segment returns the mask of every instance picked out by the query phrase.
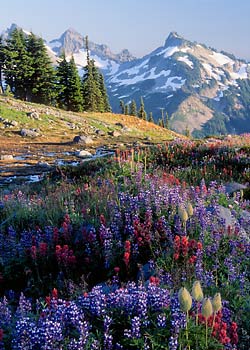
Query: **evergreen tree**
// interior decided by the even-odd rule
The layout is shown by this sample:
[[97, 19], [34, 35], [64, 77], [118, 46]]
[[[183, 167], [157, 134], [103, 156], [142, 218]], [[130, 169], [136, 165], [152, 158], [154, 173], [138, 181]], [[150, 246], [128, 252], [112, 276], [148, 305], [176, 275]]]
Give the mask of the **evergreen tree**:
[[0, 94], [3, 93], [4, 90], [3, 85], [2, 75], [4, 67], [5, 51], [5, 45], [4, 45], [2, 37], [0, 35]]
[[160, 121], [161, 119], [160, 125], [161, 123], [160, 127], [161, 125], [164, 129], [165, 127], [164, 112], [164, 108], [160, 108], [161, 110], [161, 118]]
[[186, 137], [190, 138], [190, 131], [187, 125], [186, 125], [185, 129], [184, 134]]
[[[83, 102], [84, 110], [89, 111], [95, 111], [104, 112], [108, 108], [107, 101], [105, 102], [103, 96], [105, 95], [104, 86], [104, 79], [103, 83], [99, 83], [102, 78], [100, 78], [100, 74], [97, 68], [94, 63], [94, 60], [90, 60], [88, 41], [88, 37], [86, 37], [87, 64], [84, 69], [84, 73], [82, 83], [83, 98]], [[103, 84], [103, 87], [100, 86]]]
[[132, 100], [132, 101], [129, 106], [129, 114], [133, 116], [137, 116], [137, 108], [135, 100]]
[[152, 112], [149, 113], [149, 117], [148, 121], [152, 123], [155, 123]]
[[165, 128], [168, 129], [169, 129], [169, 119], [168, 114], [166, 111], [165, 120]]
[[31, 66], [32, 60], [30, 55], [28, 54], [26, 46], [26, 40], [24, 34], [22, 30], [15, 29], [11, 34], [11, 35], [7, 42], [5, 53], [5, 58], [4, 73], [6, 82], [10, 87], [15, 97], [21, 99], [26, 100], [29, 87], [29, 82], [31, 77], [33, 73], [33, 69]]
[[69, 80], [69, 68], [68, 64], [66, 60], [65, 52], [63, 52], [60, 57], [57, 68], [56, 67], [57, 87], [57, 102], [59, 107], [62, 108], [68, 109], [69, 105], [69, 94], [68, 90]]
[[140, 107], [138, 113], [138, 117], [144, 120], [147, 120], [147, 114], [144, 107], [144, 102], [142, 96], [140, 102]]
[[104, 112], [111, 112], [112, 110], [110, 105], [108, 96], [107, 91], [105, 85], [104, 78], [103, 74], [99, 73], [99, 87], [101, 94], [103, 100]]
[[32, 32], [27, 39], [27, 52], [29, 57], [30, 67], [32, 73], [27, 82], [28, 87], [26, 99], [39, 103], [50, 104], [54, 101], [55, 97], [55, 71], [53, 67], [42, 38], [36, 37]]
[[126, 103], [124, 113], [125, 115], [129, 115], [129, 105], [127, 104]]
[[158, 122], [158, 125], [164, 128], [164, 122], [162, 118], [160, 118]]
[[68, 91], [69, 95], [68, 104], [68, 109], [74, 111], [78, 112], [82, 111], [83, 105], [83, 99], [81, 87], [81, 81], [73, 56], [68, 64]]
[[120, 102], [121, 114], [125, 114], [125, 105], [123, 100], [120, 100]]

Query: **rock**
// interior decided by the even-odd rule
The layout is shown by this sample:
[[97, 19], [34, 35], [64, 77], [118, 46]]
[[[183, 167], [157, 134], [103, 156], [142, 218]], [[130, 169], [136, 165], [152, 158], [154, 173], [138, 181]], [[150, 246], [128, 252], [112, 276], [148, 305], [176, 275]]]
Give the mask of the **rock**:
[[21, 129], [20, 133], [21, 135], [21, 136], [25, 137], [29, 137], [34, 138], [39, 136], [40, 135], [39, 133], [39, 129]]
[[223, 220], [225, 224], [225, 227], [231, 226], [231, 227], [235, 225], [236, 221], [234, 217], [232, 216], [231, 211], [229, 208], [224, 207], [220, 205], [218, 207], [218, 214], [219, 218]]
[[43, 162], [39, 161], [37, 164], [38, 166], [49, 169], [51, 168], [51, 165], [49, 163], [45, 162]]
[[106, 133], [102, 130], [98, 129], [97, 128], [96, 133], [97, 135], [101, 136], [105, 136]]
[[73, 143], [77, 143], [86, 145], [90, 144], [94, 143], [93, 142], [92, 138], [88, 136], [78, 135], [79, 136], [75, 136], [73, 140]]
[[9, 122], [10, 125], [16, 127], [14, 126], [18, 126], [18, 122], [14, 120]]
[[13, 160], [13, 155], [1, 155], [0, 158], [0, 160]]
[[31, 112], [27, 112], [27, 116], [31, 118], [31, 119], [40, 120], [40, 116], [38, 112], [33, 111]]
[[231, 194], [234, 192], [239, 191], [242, 189], [246, 189], [247, 187], [248, 186], [235, 182], [231, 182], [233, 183], [229, 183], [225, 184], [225, 187], [226, 193]]
[[118, 131], [115, 130], [109, 133], [109, 134], [114, 137], [118, 137], [121, 136], [121, 133]]
[[125, 126], [122, 128], [122, 132], [130, 132], [131, 130], [132, 129], [126, 126]]
[[73, 123], [67, 123], [68, 128], [72, 130], [76, 129], [76, 125]]
[[123, 128], [125, 127], [122, 123], [118, 122], [114, 124], [117, 126]]
[[92, 157], [92, 154], [89, 152], [85, 150], [82, 150], [77, 152], [74, 154], [78, 157], [83, 158], [87, 158]]

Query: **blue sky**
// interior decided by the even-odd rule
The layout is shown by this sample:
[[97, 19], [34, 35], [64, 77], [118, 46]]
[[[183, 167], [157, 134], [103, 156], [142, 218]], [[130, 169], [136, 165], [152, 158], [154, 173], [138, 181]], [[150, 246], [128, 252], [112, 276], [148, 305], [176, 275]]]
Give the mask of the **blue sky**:
[[124, 48], [128, 48], [137, 57], [143, 56], [163, 44], [170, 31], [176, 31], [187, 39], [205, 44], [214, 48], [232, 53], [241, 58], [250, 59], [250, 22], [249, 18], [250, 8], [250, 0], [113, 0], [11, 0], [2, 2], [0, 10], [0, 32], [8, 27], [13, 23], [16, 23], [25, 29], [30, 30], [47, 40], [51, 40], [60, 36], [67, 28], [71, 27], [84, 35], [88, 34], [90, 41], [107, 44], [113, 52], [117, 52]]

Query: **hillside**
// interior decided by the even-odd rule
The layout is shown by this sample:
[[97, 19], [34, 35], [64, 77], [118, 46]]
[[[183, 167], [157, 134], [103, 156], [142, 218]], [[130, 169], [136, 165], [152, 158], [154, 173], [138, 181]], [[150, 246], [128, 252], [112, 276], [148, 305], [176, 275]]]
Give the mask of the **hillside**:
[[[0, 156], [1, 178], [6, 177], [27, 174], [32, 175], [48, 169], [52, 166], [66, 164], [76, 163], [80, 161], [79, 152], [85, 150], [95, 155], [98, 150], [114, 150], [118, 148], [148, 145], [157, 143], [172, 139], [180, 136], [173, 132], [162, 128], [156, 125], [131, 116], [108, 113], [76, 113], [63, 111], [63, 110], [37, 104], [24, 102], [0, 95], [0, 141], [1, 147]], [[81, 142], [74, 142], [75, 136], [82, 136], [87, 138]]]

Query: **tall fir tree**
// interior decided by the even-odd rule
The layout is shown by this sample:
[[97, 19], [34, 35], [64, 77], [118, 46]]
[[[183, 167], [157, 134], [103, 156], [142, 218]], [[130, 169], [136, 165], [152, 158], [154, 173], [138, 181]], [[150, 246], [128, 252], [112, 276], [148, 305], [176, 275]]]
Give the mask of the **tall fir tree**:
[[33, 73], [33, 69], [31, 65], [32, 59], [27, 50], [26, 45], [26, 40], [24, 34], [22, 30], [14, 29], [10, 37], [7, 42], [5, 53], [5, 58], [4, 73], [6, 82], [10, 87], [11, 91], [15, 97], [23, 100], [27, 99], [28, 90], [29, 90], [30, 79]]
[[103, 74], [99, 73], [99, 87], [103, 101], [104, 112], [110, 112], [112, 111], [109, 100], [106, 88]]
[[155, 123], [153, 116], [153, 113], [151, 112], [150, 111], [148, 121], [152, 123]]
[[4, 92], [3, 81], [3, 71], [4, 67], [5, 53], [5, 45], [4, 45], [2, 37], [0, 35], [0, 94]]
[[119, 103], [121, 111], [121, 114], [125, 114], [125, 105], [123, 100], [120, 100], [120, 103]]
[[57, 103], [60, 108], [68, 109], [69, 103], [69, 96], [68, 89], [69, 81], [68, 83], [69, 78], [69, 74], [68, 69], [69, 71], [68, 63], [66, 59], [65, 52], [63, 52], [60, 56], [56, 70], [57, 90]]
[[103, 102], [102, 92], [100, 90], [100, 77], [98, 69], [94, 66], [94, 60], [90, 59], [88, 40], [87, 35], [85, 41], [86, 45], [87, 59], [87, 64], [84, 69], [84, 73], [82, 81], [83, 101], [83, 106], [84, 110], [89, 111], [94, 111], [105, 112], [104, 100]]
[[83, 99], [81, 85], [81, 81], [73, 56], [68, 64], [68, 80], [69, 102], [68, 109], [77, 112], [79, 112], [83, 110]]
[[129, 114], [133, 116], [137, 116], [137, 108], [135, 100], [132, 100], [129, 106]]
[[144, 107], [144, 102], [142, 96], [140, 102], [140, 107], [138, 112], [138, 116], [140, 119], [147, 120], [147, 114]]
[[168, 129], [169, 129], [169, 117], [167, 112], [166, 111], [165, 118], [165, 128]]
[[32, 70], [32, 74], [28, 81], [27, 99], [34, 102], [48, 104], [52, 104], [55, 99], [55, 70], [52, 65], [51, 61], [48, 55], [43, 39], [38, 37], [31, 33], [27, 39], [27, 50], [30, 60], [30, 69]]
[[124, 113], [125, 115], [129, 115], [129, 105], [127, 104], [126, 103]]

